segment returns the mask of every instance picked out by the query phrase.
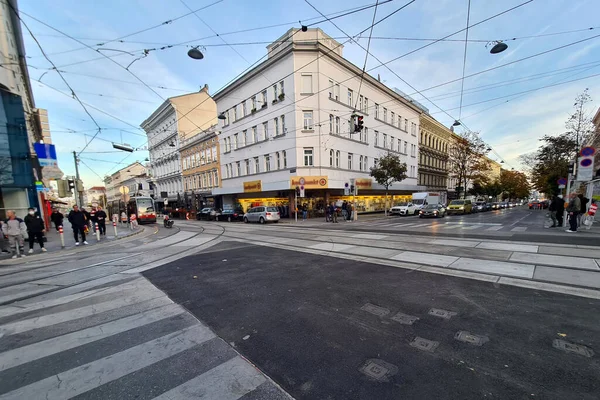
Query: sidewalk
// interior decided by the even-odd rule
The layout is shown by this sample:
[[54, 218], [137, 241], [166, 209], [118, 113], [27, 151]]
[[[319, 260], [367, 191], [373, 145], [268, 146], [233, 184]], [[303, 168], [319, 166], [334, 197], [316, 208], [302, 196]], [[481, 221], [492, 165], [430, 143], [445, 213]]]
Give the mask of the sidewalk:
[[[61, 244], [60, 236], [53, 225], [46, 232], [47, 242], [43, 244], [49, 253], [63, 250]], [[79, 247], [87, 247], [97, 245], [107, 241], [111, 241], [115, 240], [114, 229], [111, 222], [106, 228], [106, 236], [101, 236], [100, 242], [96, 239], [96, 234], [91, 231], [86, 236], [87, 246], [81, 243]], [[63, 223], [64, 238], [65, 244], [65, 249], [75, 248], [75, 241], [72, 228], [70, 222], [65, 219]], [[129, 229], [129, 226], [119, 223], [117, 226], [117, 239], [121, 239], [127, 237], [138, 234], [144, 231], [144, 227], [140, 226], [134, 231]], [[34, 254], [42, 254], [38, 243], [34, 243]], [[0, 260], [10, 259], [10, 253], [0, 253]], [[28, 241], [25, 239], [25, 255], [30, 255], [26, 252], [29, 250]]]

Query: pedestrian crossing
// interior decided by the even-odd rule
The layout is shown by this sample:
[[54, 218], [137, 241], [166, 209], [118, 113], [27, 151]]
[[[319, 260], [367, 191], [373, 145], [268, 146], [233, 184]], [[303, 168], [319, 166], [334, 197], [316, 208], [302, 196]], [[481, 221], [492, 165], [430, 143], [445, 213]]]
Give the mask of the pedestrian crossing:
[[265, 392], [273, 399], [290, 399], [286, 394], [207, 327], [142, 277], [124, 274], [119, 278], [97, 280], [97, 286], [87, 281], [78, 291], [72, 287], [13, 305], [0, 306], [0, 399], [70, 399], [127, 398], [150, 399], [259, 399]]
[[[502, 231], [506, 232], [521, 233], [526, 231], [530, 228], [526, 226], [518, 226], [489, 223], [471, 223], [467, 222], [463, 223], [447, 222], [439, 220], [435, 220], [424, 222], [421, 220], [414, 222], [397, 221], [389, 222], [389, 220], [372, 220], [360, 221], [345, 222], [344, 224], [353, 224], [351, 226], [372, 228], [374, 230], [386, 230], [399, 232], [416, 230], [421, 231], [432, 231], [439, 232], [441, 231], [458, 232], [462, 231], [467, 232], [485, 232], [490, 233]], [[332, 224], [323, 222], [321, 226], [332, 226]]]

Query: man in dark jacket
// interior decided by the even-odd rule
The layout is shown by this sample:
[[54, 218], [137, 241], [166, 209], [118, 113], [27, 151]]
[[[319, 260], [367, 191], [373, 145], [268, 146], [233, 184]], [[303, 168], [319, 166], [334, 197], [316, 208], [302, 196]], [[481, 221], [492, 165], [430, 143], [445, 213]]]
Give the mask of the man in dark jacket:
[[552, 219], [552, 225], [549, 227], [557, 227], [558, 225], [557, 213], [558, 207], [558, 199], [557, 195], [554, 195], [551, 202], [549, 206], [550, 215], [551, 221]]
[[45, 227], [44, 222], [40, 215], [35, 212], [34, 208], [28, 208], [28, 215], [24, 219], [27, 228], [29, 245], [29, 254], [33, 253], [34, 242], [37, 240], [41, 248], [42, 253], [47, 251], [44, 247], [44, 237]]
[[579, 198], [575, 193], [571, 193], [569, 200], [568, 206], [566, 210], [568, 213], [569, 217], [570, 229], [565, 231], [571, 233], [577, 231], [577, 217], [581, 210], [581, 202]]
[[557, 212], [556, 216], [558, 221], [558, 226], [561, 227], [563, 226], [564, 214], [565, 206], [564, 208], [565, 201], [562, 195], [558, 195], [557, 198]]
[[57, 210], [58, 209], [54, 207], [51, 214], [50, 218], [51, 222], [53, 222], [55, 226], [56, 231], [59, 231], [59, 227], [63, 225], [64, 215]]
[[75, 242], [76, 246], [79, 246], [79, 235], [81, 235], [81, 238], [84, 245], [89, 244], [87, 243], [84, 229], [88, 222], [88, 219], [85, 213], [79, 209], [77, 205], [75, 205], [72, 211], [68, 214], [68, 219], [72, 226], [74, 235]]
[[105, 235], [106, 233], [106, 226], [105, 226], [107, 215], [105, 211], [103, 210], [101, 206], [98, 206], [95, 214], [98, 225], [98, 228], [101, 235]]
[[90, 220], [91, 224], [92, 232], [95, 232], [95, 224], [98, 222], [96, 214], [97, 213], [97, 209], [96, 207], [92, 207], [92, 208], [88, 214], [89, 222]]

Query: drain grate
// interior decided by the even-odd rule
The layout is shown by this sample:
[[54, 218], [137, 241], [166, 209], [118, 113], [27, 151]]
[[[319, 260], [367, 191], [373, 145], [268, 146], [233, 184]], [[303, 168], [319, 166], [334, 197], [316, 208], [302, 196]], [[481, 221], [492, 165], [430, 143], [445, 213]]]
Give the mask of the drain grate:
[[394, 315], [391, 319], [402, 324], [411, 325], [419, 319], [418, 317], [413, 316], [398, 312], [398, 313]]
[[398, 373], [398, 368], [394, 365], [380, 359], [368, 359], [359, 369], [360, 372], [373, 379], [378, 381], [385, 382], [389, 381], [389, 378], [394, 375]]
[[587, 357], [591, 357], [594, 355], [594, 351], [587, 347], [586, 346], [574, 344], [560, 339], [555, 339], [553, 342], [553, 347], [560, 350], [564, 351], [568, 353], [575, 353]]
[[487, 336], [471, 334], [470, 332], [466, 331], [460, 331], [455, 334], [454, 339], [477, 346], [481, 346], [485, 343], [489, 341], [489, 339]]
[[444, 310], [443, 309], [431, 308], [428, 312], [428, 314], [434, 316], [442, 318], [448, 320], [453, 316], [457, 315], [457, 313], [455, 312]]
[[410, 343], [410, 347], [411, 346], [424, 351], [432, 352], [439, 346], [439, 342], [435, 341], [433, 341], [419, 337], [415, 337], [415, 339]]
[[365, 311], [378, 316], [385, 316], [390, 313], [390, 310], [370, 303], [368, 303], [361, 307], [361, 310]]

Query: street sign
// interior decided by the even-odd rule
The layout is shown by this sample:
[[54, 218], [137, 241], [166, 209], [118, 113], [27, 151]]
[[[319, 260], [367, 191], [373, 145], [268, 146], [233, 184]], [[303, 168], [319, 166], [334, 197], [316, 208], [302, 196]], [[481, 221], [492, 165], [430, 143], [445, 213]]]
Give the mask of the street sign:
[[164, 200], [163, 201], [165, 206], [168, 205], [168, 198], [164, 198]]
[[590, 156], [584, 157], [579, 157], [578, 162], [577, 175], [576, 180], [581, 182], [588, 181], [592, 180], [594, 173], [593, 169], [594, 163], [594, 155]]
[[[300, 197], [303, 198], [305, 197], [305, 188], [302, 184], [300, 187]], [[303, 179], [302, 177], [301, 182]]]
[[559, 184], [558, 187], [559, 189], [563, 189], [567, 186], [564, 184]]
[[591, 157], [595, 155], [595, 148], [590, 146], [586, 146], [581, 149], [581, 156], [586, 157]]
[[300, 185], [303, 185], [301, 186], [305, 185], [305, 178], [301, 177], [299, 180]]
[[567, 178], [560, 178], [557, 180], [557, 184], [560, 185], [562, 185], [564, 187], [567, 183]]
[[119, 188], [119, 192], [124, 195], [128, 194], [129, 192], [129, 188], [126, 186], [122, 186]]
[[344, 188], [344, 194], [345, 196], [349, 196], [350, 194], [350, 188], [348, 183], [345, 183]]

